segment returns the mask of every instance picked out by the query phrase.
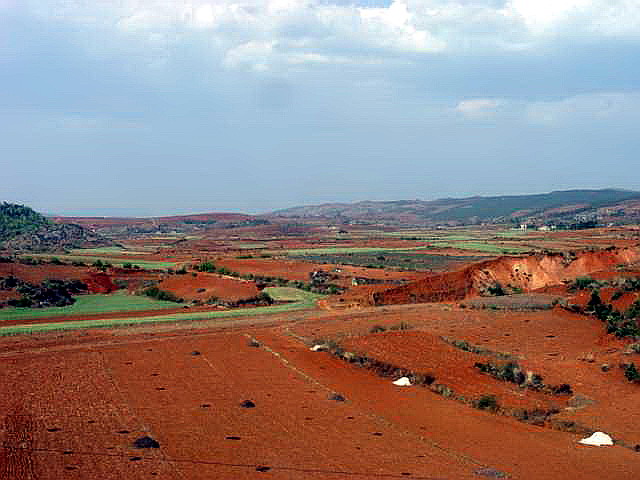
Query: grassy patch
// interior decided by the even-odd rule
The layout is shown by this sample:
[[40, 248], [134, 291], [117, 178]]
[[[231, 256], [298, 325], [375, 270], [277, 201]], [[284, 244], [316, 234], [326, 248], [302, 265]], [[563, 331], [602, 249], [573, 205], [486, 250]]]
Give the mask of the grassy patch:
[[317, 299], [322, 297], [322, 295], [291, 287], [268, 287], [263, 290], [275, 301], [301, 302], [307, 304], [313, 304]]
[[272, 254], [285, 254], [291, 256], [302, 256], [315, 255], [338, 254], [361, 253], [378, 253], [423, 250], [433, 248], [430, 246], [417, 246], [415, 247], [402, 248], [380, 247], [324, 247], [318, 248], [298, 249], [280, 250], [268, 251]]
[[0, 309], [0, 321], [4, 321], [26, 319], [32, 319], [65, 315], [80, 315], [106, 313], [126, 311], [137, 311], [170, 308], [176, 308], [175, 302], [161, 301], [144, 296], [129, 295], [124, 293], [119, 293], [108, 295], [94, 294], [96, 295], [82, 295], [75, 297], [76, 301], [73, 305], [62, 307], [51, 307], [38, 309], [28, 308], [8, 308]]
[[527, 252], [531, 250], [530, 248], [507, 245], [501, 245], [489, 243], [466, 241], [442, 242], [434, 242], [433, 246], [444, 248], [453, 248], [457, 249], [478, 251], [499, 254], [508, 254], [513, 253], [515, 254]]
[[485, 257], [475, 256], [454, 256], [430, 254], [405, 252], [379, 252], [377, 253], [359, 253], [337, 254], [311, 255], [300, 257], [302, 259], [316, 263], [351, 265], [366, 267], [381, 268], [398, 268], [404, 270], [424, 271], [449, 269], [458, 265], [480, 261]]
[[37, 333], [52, 331], [89, 328], [99, 328], [159, 323], [195, 321], [209, 320], [223, 318], [262, 315], [280, 313], [310, 308], [311, 304], [304, 302], [285, 304], [266, 307], [261, 307], [214, 312], [180, 313], [147, 317], [131, 317], [111, 319], [100, 319], [90, 320], [10, 326], [0, 328], [0, 336]]
[[79, 262], [84, 262], [89, 264], [98, 261], [109, 263], [115, 266], [121, 266], [125, 263], [134, 263], [142, 268], [149, 269], [162, 269], [175, 267], [178, 263], [174, 262], [152, 261], [143, 260], [115, 258], [107, 256], [71, 255], [65, 254], [61, 255], [47, 254], [31, 254], [27, 255], [21, 255], [21, 257], [27, 257], [40, 258], [49, 261], [54, 257], [64, 262], [70, 263], [74, 261]]

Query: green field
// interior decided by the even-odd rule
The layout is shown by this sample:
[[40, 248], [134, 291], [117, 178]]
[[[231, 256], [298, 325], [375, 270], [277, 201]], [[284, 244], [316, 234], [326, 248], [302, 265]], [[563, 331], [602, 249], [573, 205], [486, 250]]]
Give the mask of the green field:
[[74, 249], [69, 252], [73, 255], [97, 255], [104, 254], [106, 255], [113, 254], [117, 256], [124, 255], [145, 255], [150, 253], [146, 252], [137, 250], [131, 250], [115, 246], [117, 247], [108, 247], [88, 248]]
[[499, 245], [490, 243], [463, 241], [465, 242], [434, 242], [434, 246], [442, 248], [451, 248], [483, 252], [499, 254], [517, 254], [531, 251], [531, 248], [507, 245]]
[[114, 294], [106, 295], [97, 294], [89, 295], [80, 295], [75, 297], [76, 301], [73, 305], [62, 307], [52, 307], [36, 309], [32, 308], [6, 308], [0, 309], [0, 321], [28, 319], [68, 315], [80, 315], [130, 311], [153, 310], [180, 307], [178, 303], [157, 300], [146, 296], [129, 295], [119, 292]]
[[397, 252], [421, 250], [429, 249], [434, 247], [428, 246], [418, 246], [414, 247], [406, 247], [402, 248], [394, 247], [326, 247], [302, 249], [279, 250], [272, 250], [267, 253], [275, 255], [301, 256], [314, 255], [346, 254], [353, 253], [374, 253]]
[[268, 287], [263, 290], [275, 301], [299, 302], [303, 302], [311, 305], [318, 299], [322, 297], [322, 295], [291, 287]]
[[320, 296], [302, 291], [292, 292], [297, 289], [286, 289], [274, 287], [275, 291], [269, 292], [269, 289], [265, 289], [270, 295], [281, 298], [298, 296], [301, 300], [296, 302], [266, 307], [249, 308], [225, 311], [188, 313], [190, 312], [144, 317], [131, 317], [111, 319], [103, 319], [22, 325], [0, 327], [0, 336], [36, 333], [63, 330], [89, 328], [97, 328], [136, 325], [138, 324], [194, 321], [233, 317], [262, 315], [286, 312], [311, 308]]
[[131, 263], [145, 269], [158, 269], [173, 268], [177, 266], [176, 262], [153, 261], [139, 260], [135, 258], [128, 259], [114, 258], [107, 256], [97, 256], [81, 255], [63, 254], [59, 255], [51, 254], [25, 254], [20, 256], [24, 258], [29, 257], [37, 259], [50, 260], [56, 258], [64, 262], [83, 262], [87, 264], [93, 263], [99, 260], [103, 262], [109, 263], [115, 266], [121, 266], [125, 263]]
[[299, 259], [315, 263], [330, 264], [351, 265], [372, 268], [388, 268], [415, 271], [423, 271], [442, 270], [454, 268], [464, 264], [481, 261], [487, 258], [484, 256], [455, 256], [409, 252], [379, 252], [375, 253], [357, 253], [341, 254], [307, 255]]

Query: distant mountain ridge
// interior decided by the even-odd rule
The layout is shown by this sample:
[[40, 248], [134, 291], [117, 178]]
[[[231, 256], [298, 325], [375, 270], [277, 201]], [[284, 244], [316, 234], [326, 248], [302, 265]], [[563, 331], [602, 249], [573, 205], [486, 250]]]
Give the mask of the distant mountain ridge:
[[597, 190], [581, 189], [526, 195], [507, 195], [486, 197], [478, 196], [463, 198], [447, 198], [430, 201], [416, 200], [384, 201], [364, 201], [352, 203], [333, 203], [296, 207], [275, 211], [266, 218], [297, 218], [307, 220], [325, 218], [344, 223], [373, 223], [432, 225], [458, 225], [488, 223], [572, 224], [578, 222], [617, 223], [633, 223], [640, 222], [640, 192], [615, 189], [605, 189]]

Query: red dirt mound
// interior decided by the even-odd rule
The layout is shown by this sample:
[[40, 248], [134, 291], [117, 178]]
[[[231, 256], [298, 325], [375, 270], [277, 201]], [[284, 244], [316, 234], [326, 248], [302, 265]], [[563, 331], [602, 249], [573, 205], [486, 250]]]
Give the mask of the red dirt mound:
[[434, 275], [409, 284], [375, 293], [363, 300], [363, 304], [376, 305], [407, 303], [422, 303], [460, 300], [470, 296], [483, 293], [491, 285], [499, 284], [505, 287], [515, 287], [527, 292], [553, 285], [598, 271], [613, 269], [618, 265], [635, 263], [640, 259], [640, 251], [636, 248], [616, 248], [597, 251], [587, 251], [569, 254], [539, 254], [517, 257], [503, 257], [473, 265], [458, 271]]

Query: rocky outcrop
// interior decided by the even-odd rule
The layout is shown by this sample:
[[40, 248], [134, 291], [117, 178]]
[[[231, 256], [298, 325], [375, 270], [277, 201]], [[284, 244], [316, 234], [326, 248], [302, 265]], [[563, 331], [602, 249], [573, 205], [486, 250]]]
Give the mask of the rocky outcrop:
[[17, 251], [39, 252], [50, 251], [59, 251], [71, 248], [101, 247], [114, 245], [113, 242], [78, 225], [70, 224], [49, 224], [30, 232], [22, 234], [4, 242], [1, 246], [5, 249]]

